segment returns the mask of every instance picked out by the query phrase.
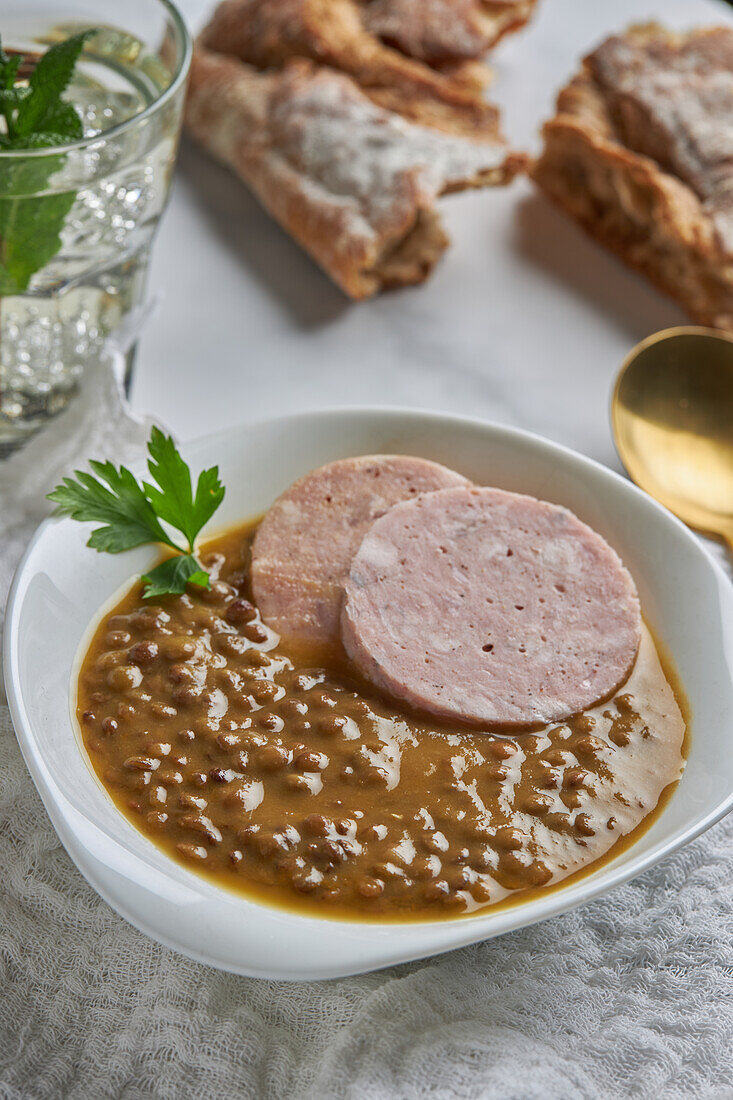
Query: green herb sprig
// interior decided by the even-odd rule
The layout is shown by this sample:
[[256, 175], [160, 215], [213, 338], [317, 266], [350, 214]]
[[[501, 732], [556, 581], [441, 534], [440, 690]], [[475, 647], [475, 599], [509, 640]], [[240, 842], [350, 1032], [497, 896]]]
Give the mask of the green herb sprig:
[[[76, 198], [76, 192], [45, 193], [51, 178], [64, 164], [65, 154], [19, 157], [0, 162], [0, 296], [18, 294], [27, 289], [31, 277], [55, 256], [61, 246], [61, 233], [66, 218]], [[9, 54], [0, 46], [0, 118], [4, 123], [4, 132], [0, 132], [0, 151], [35, 151], [64, 145], [83, 138], [82, 121], [75, 107], [62, 98], [86, 42], [95, 32], [91, 30], [73, 36], [52, 46], [41, 56], [26, 83], [18, 82], [18, 72], [25, 59], [19, 54]]]
[[[142, 577], [145, 586], [143, 595], [146, 599], [183, 594], [188, 583], [205, 588], [210, 588], [209, 574], [202, 568], [195, 554], [195, 539], [220, 505], [225, 493], [216, 467], [201, 471], [194, 492], [190, 469], [179, 453], [172, 439], [154, 426], [148, 444], [148, 468], [152, 481], [138, 482], [126, 466], [115, 467], [111, 462], [90, 461], [92, 473], [76, 470], [73, 477], [66, 477], [47, 497], [56, 504], [55, 514], [68, 516], [75, 520], [103, 524], [92, 532], [87, 545], [100, 552], [119, 553], [144, 544], [160, 543], [175, 553]], [[187, 545], [183, 548], [171, 538], [164, 524], [183, 534]]]
[[61, 98], [69, 83], [84, 45], [95, 31], [84, 31], [52, 46], [40, 57], [26, 84], [16, 83], [18, 72], [25, 59], [19, 54], [8, 55], [0, 45], [0, 111], [5, 119], [6, 133], [0, 136], [0, 147], [14, 149], [34, 149], [61, 145], [78, 140], [83, 136], [82, 121], [75, 107]]

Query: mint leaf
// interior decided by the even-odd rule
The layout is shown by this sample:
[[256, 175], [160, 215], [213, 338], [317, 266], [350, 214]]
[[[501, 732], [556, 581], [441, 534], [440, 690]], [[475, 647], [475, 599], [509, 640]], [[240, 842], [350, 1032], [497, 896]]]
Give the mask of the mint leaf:
[[21, 85], [16, 87], [3, 88], [0, 92], [0, 105], [4, 111], [13, 109], [20, 106], [23, 101], [31, 96], [31, 91], [29, 87]]
[[[67, 136], [61, 132], [41, 131], [19, 138], [15, 138], [11, 145], [4, 145], [5, 148], [11, 148], [15, 150], [32, 150], [45, 148], [50, 149], [67, 143]], [[46, 164], [51, 163], [54, 171], [63, 164], [64, 156], [60, 155], [43, 162]], [[49, 174], [47, 167], [43, 174], [47, 179]], [[35, 167], [29, 163], [28, 167]]]
[[10, 200], [0, 197], [0, 297], [20, 294], [26, 289], [32, 276], [49, 262], [57, 253], [61, 245], [61, 233], [67, 216], [76, 198], [75, 192], [69, 192], [56, 195]]
[[0, 43], [0, 87], [7, 90], [13, 89], [17, 76], [20, 67], [23, 59], [21, 55], [17, 54], [10, 56], [3, 50]]
[[42, 127], [38, 127], [37, 134], [56, 134], [63, 140], [55, 142], [58, 144], [69, 143], [80, 140], [83, 136], [83, 124], [76, 108], [70, 103], [59, 101], [58, 103], [50, 107], [44, 115]]
[[185, 593], [187, 584], [191, 583], [206, 589], [210, 588], [209, 576], [201, 567], [193, 555], [178, 555], [167, 559], [141, 578], [146, 586], [143, 593], [145, 599], [158, 598], [169, 594], [178, 595]]
[[[31, 278], [57, 254], [61, 246], [61, 232], [77, 195], [73, 191], [45, 194], [53, 177], [65, 164], [65, 155], [0, 158], [0, 297], [21, 294], [27, 289]], [[61, 100], [86, 40], [96, 32], [87, 31], [52, 46], [40, 59], [31, 73], [27, 86], [15, 83], [23, 58], [19, 55], [10, 56], [0, 47], [0, 114], [5, 120], [6, 133], [0, 136], [0, 150], [30, 151], [68, 144], [83, 137], [82, 121], [74, 106]]]
[[219, 506], [223, 498], [225, 490], [218, 477], [218, 466], [201, 472], [194, 497], [190, 469], [177, 450], [172, 438], [163, 434], [158, 428], [153, 427], [148, 447], [150, 457], [148, 468], [158, 487], [147, 482], [143, 483], [146, 494], [161, 518], [183, 533], [192, 549], [197, 535]]
[[[148, 543], [162, 543], [176, 552], [143, 577], [146, 584], [145, 598], [185, 593], [187, 583], [209, 589], [210, 578], [195, 557], [193, 543], [196, 535], [223, 498], [224, 488], [219, 481], [217, 468], [202, 471], [193, 495], [190, 470], [178, 452], [174, 441], [153, 427], [148, 447], [150, 455], [149, 468], [159, 487], [139, 484], [132, 473], [124, 466], [116, 467], [110, 462], [90, 461], [92, 473], [76, 470], [73, 477], [66, 477], [47, 497], [56, 504], [55, 514], [68, 516], [76, 520], [102, 524], [93, 531], [86, 545], [99, 551], [116, 553]], [[171, 540], [161, 523], [171, 523], [189, 539], [188, 554]]]
[[31, 94], [23, 100], [18, 109], [15, 121], [15, 131], [18, 136], [25, 136], [34, 131], [49, 129], [55, 130], [57, 127], [48, 127], [47, 116], [57, 109], [62, 95], [69, 83], [77, 61], [86, 42], [95, 32], [85, 31], [56, 44], [48, 49], [41, 57], [30, 76], [28, 86]]

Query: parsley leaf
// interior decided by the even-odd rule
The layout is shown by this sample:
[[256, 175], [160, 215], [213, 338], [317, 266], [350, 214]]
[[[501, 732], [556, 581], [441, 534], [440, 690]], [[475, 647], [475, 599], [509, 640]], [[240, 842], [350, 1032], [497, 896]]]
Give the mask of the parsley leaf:
[[[0, 158], [0, 296], [19, 294], [26, 290], [32, 277], [56, 255], [61, 246], [61, 232], [76, 198], [76, 192], [48, 192], [52, 177], [64, 166], [66, 156], [58, 155]], [[18, 54], [9, 55], [0, 47], [0, 116], [4, 122], [4, 132], [0, 132], [0, 152], [48, 149], [79, 140], [83, 135], [82, 121], [75, 107], [61, 99], [84, 45], [94, 31], [87, 31], [53, 45], [38, 61], [26, 85], [16, 83], [19, 69], [24, 59]]]
[[198, 479], [195, 496], [193, 495], [190, 469], [178, 452], [171, 437], [166, 437], [157, 427], [153, 427], [148, 447], [151, 459], [148, 464], [151, 475], [159, 488], [146, 482], [144, 486], [147, 496], [161, 518], [183, 533], [191, 547], [197, 535], [219, 506], [224, 495], [224, 488], [219, 480], [217, 467], [202, 471]]
[[210, 588], [209, 575], [202, 568], [193, 555], [179, 555], [165, 560], [152, 570], [141, 578], [147, 587], [144, 594], [145, 598], [156, 598], [170, 594], [180, 595], [186, 592], [186, 583], [191, 583], [206, 589]]
[[[73, 477], [66, 477], [47, 497], [56, 504], [55, 514], [68, 516], [76, 520], [101, 524], [92, 533], [86, 545], [101, 552], [118, 553], [144, 544], [161, 543], [175, 552], [142, 578], [145, 583], [144, 598], [184, 594], [188, 582], [207, 589], [210, 585], [209, 577], [195, 556], [195, 538], [222, 501], [225, 490], [218, 477], [218, 468], [204, 470], [199, 476], [195, 496], [192, 490], [190, 469], [180, 455], [172, 439], [154, 427], [148, 444], [150, 476], [157, 482], [157, 487], [145, 482], [140, 484], [125, 466], [116, 467], [110, 462], [90, 461], [92, 473], [76, 470]], [[167, 524], [184, 534], [188, 545], [185, 550], [172, 540], [163, 524]]]
[[159, 523], [153, 508], [130, 471], [123, 466], [117, 469], [109, 462], [102, 463], [91, 461], [90, 465], [97, 477], [82, 471], [75, 471], [75, 479], [67, 477], [48, 497], [57, 504], [56, 513], [81, 521], [102, 522], [104, 526], [97, 528], [89, 538], [87, 545], [97, 550], [112, 553], [119, 553], [150, 542], [162, 542], [177, 549]]

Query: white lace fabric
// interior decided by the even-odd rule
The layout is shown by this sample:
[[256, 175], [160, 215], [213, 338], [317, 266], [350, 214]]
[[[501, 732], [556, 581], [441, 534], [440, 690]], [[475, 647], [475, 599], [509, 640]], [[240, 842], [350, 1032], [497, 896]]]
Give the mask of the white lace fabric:
[[[281, 983], [240, 978], [210, 969], [162, 947], [128, 925], [87, 885], [64, 851], [45, 813], [19, 752], [6, 707], [0, 702], [0, 1100], [238, 1098], [332, 1100], [506, 1100], [696, 1098], [728, 1100], [733, 1096], [733, 815], [638, 879], [560, 918], [432, 959], [362, 976], [319, 983]], [[129, 417], [111, 371], [101, 373], [84, 398], [18, 455], [0, 464], [0, 605], [4, 600], [13, 570], [36, 524], [48, 510], [43, 494], [90, 455], [126, 460], [141, 453], [148, 426]]]

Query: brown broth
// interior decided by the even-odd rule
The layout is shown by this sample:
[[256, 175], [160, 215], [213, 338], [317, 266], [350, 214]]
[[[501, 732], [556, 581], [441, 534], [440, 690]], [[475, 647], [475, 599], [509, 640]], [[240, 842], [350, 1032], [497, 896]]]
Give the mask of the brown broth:
[[145, 602], [137, 583], [99, 624], [79, 672], [77, 710], [83, 741], [94, 770], [122, 813], [169, 855], [220, 885], [269, 904], [336, 919], [419, 920], [461, 916], [494, 905], [523, 901], [573, 880], [624, 852], [657, 817], [671, 795], [683, 765], [685, 726], [679, 689], [674, 691], [647, 631], [632, 676], [613, 699], [559, 726], [515, 735], [460, 729], [405, 711], [359, 679], [343, 654], [285, 645], [267, 628], [248, 601], [249, 546], [256, 524], [249, 523], [209, 541], [205, 549], [215, 579], [210, 594], [191, 588], [187, 597]]

